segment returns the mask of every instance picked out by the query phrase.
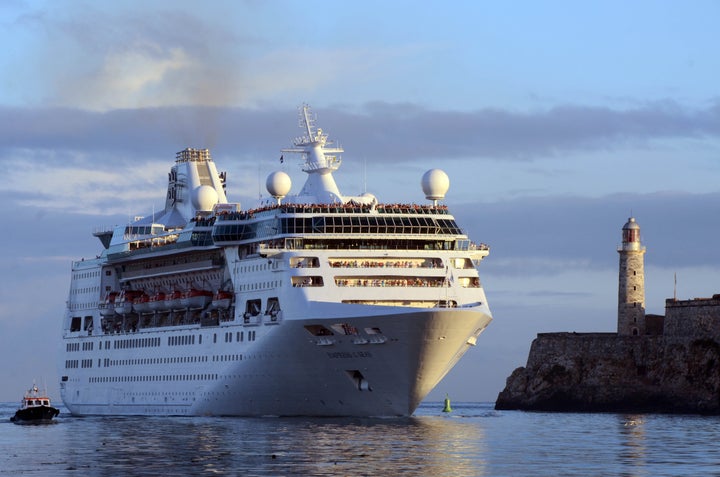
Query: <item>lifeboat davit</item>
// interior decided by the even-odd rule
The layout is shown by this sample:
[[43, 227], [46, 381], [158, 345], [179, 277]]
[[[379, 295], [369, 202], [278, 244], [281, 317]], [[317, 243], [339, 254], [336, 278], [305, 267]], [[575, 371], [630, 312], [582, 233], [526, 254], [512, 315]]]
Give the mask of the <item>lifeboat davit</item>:
[[233, 292], [225, 290], [219, 290], [213, 297], [212, 302], [212, 307], [215, 308], [227, 309], [230, 305], [233, 298]]
[[213, 298], [212, 292], [204, 290], [192, 288], [183, 293], [180, 301], [183, 308], [204, 308], [207, 304], [211, 302]]
[[104, 300], [98, 304], [99, 313], [103, 316], [110, 316], [115, 314], [115, 301], [119, 293], [117, 292], [111, 292], [107, 294]]

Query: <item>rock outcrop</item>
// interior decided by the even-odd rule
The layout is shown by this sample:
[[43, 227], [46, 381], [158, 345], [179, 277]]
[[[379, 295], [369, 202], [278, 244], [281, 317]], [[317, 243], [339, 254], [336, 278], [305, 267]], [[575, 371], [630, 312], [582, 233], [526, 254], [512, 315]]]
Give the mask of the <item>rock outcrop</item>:
[[506, 387], [498, 396], [495, 409], [513, 409], [547, 411], [583, 411], [653, 412], [720, 414], [720, 344], [711, 333], [702, 333], [706, 336], [626, 336], [610, 333], [542, 333], [533, 341], [526, 366], [516, 369], [507, 380]]

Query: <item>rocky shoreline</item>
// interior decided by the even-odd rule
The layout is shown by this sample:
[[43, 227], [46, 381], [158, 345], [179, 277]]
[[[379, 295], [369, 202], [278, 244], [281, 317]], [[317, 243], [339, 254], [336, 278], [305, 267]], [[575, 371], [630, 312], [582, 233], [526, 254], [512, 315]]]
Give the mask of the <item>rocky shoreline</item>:
[[715, 338], [680, 336], [625, 336], [614, 333], [542, 333], [533, 341], [526, 366], [516, 369], [507, 380], [506, 387], [499, 394], [495, 408], [501, 410], [560, 411], [567, 412], [650, 412], [720, 414], [720, 344]]

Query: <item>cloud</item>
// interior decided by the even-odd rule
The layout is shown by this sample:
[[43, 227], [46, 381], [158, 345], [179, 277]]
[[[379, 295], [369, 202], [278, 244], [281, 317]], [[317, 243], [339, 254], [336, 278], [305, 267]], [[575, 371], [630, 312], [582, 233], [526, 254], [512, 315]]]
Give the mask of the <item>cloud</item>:
[[[629, 109], [616, 109], [576, 105], [558, 106], [542, 110], [522, 112], [493, 109], [483, 109], [469, 112], [428, 110], [414, 105], [372, 103], [367, 105], [364, 114], [346, 118], [358, 131], [370, 130], [370, 140], [359, 146], [358, 154], [370, 153], [368, 148], [378, 143], [385, 145], [393, 141], [405, 145], [406, 153], [414, 157], [448, 157], [527, 160], [574, 151], [609, 150], [630, 144], [643, 144], [656, 140], [684, 137], [702, 138], [720, 136], [720, 103], [715, 102], [703, 110], [689, 110], [672, 101], [646, 104]], [[339, 124], [344, 124], [341, 117]]]
[[254, 40], [225, 28], [220, 28], [178, 6], [166, 7], [156, 5], [125, 9], [124, 5], [102, 6], [92, 4], [77, 8], [48, 8], [26, 12], [15, 21], [18, 34], [33, 33], [33, 41], [25, 40], [22, 63], [8, 69], [22, 83], [22, 74], [35, 83], [38, 91], [33, 104], [58, 107], [76, 107], [104, 112], [111, 109], [183, 105], [220, 105], [236, 99], [239, 90], [235, 87], [243, 63], [239, 60]]
[[[159, 164], [144, 164], [142, 170], [126, 166], [112, 171], [87, 169], [88, 168], [49, 167], [39, 170], [31, 171], [24, 169], [13, 175], [13, 184], [6, 189], [15, 193], [17, 204], [25, 210], [33, 208], [49, 211], [65, 211], [75, 210], [87, 214], [118, 214], [127, 213], [130, 203], [137, 208], [151, 209], [153, 204], [163, 197], [164, 183], [145, 183], [145, 174], [154, 173], [155, 177], [162, 179], [167, 169], [164, 164], [160, 170]], [[33, 183], [38, 187], [29, 192], [23, 185]]]
[[[532, 112], [481, 110], [472, 112], [438, 111], [407, 104], [370, 103], [358, 110], [322, 108], [318, 124], [355, 157], [363, 157], [372, 162], [406, 162], [432, 158], [476, 160], [531, 160], [553, 155], [571, 157], [572, 152], [611, 150], [632, 145], [645, 145], [670, 139], [689, 138], [707, 142], [713, 149], [720, 133], [720, 105], [714, 103], [704, 110], [690, 110], [669, 102], [624, 110], [597, 107], [567, 106]], [[163, 154], [187, 144], [218, 146], [227, 151], [262, 155], [273, 154], [296, 134], [295, 110], [290, 108], [269, 108], [261, 110], [225, 107], [196, 107], [186, 106], [114, 110], [101, 112], [70, 108], [0, 108], [0, 144], [7, 148], [98, 151], [111, 150], [118, 154], [140, 152]]]
[[498, 202], [466, 204], [453, 207], [454, 216], [474, 241], [489, 243], [491, 252], [486, 266], [491, 266], [496, 274], [509, 277], [537, 276], [553, 276], [565, 270], [589, 270], [616, 269], [618, 260], [616, 250], [621, 241], [621, 228], [632, 213], [641, 227], [642, 241], [647, 248], [646, 263], [659, 267], [694, 267], [720, 263], [720, 251], [713, 241], [720, 233], [720, 223], [713, 218], [720, 216], [720, 192], [697, 194], [682, 192], [658, 192], [646, 194], [617, 194], [591, 198], [571, 196], [526, 197]]
[[[3, 93], [14, 100], [10, 90], [19, 95], [28, 83], [33, 83], [37, 90], [31, 102], [37, 106], [106, 111], [121, 109], [187, 106], [236, 107], [252, 107], [277, 102], [277, 98], [300, 97], [317, 94], [336, 83], [351, 88], [372, 78], [380, 82], [398, 58], [422, 52], [418, 46], [393, 46], [379, 50], [369, 45], [345, 47], [336, 43], [317, 47], [303, 42], [280, 46], [263, 23], [268, 22], [276, 29], [280, 20], [274, 7], [238, 2], [203, 6], [202, 11], [193, 11], [195, 6], [168, 2], [132, 8], [122, 5], [86, 5], [82, 8], [59, 9], [49, 6], [41, 10], [29, 10], [14, 23], [16, 33], [32, 36], [22, 43], [23, 55], [7, 65], [7, 71], [12, 72], [14, 87]], [[285, 36], [299, 27], [292, 23]]]

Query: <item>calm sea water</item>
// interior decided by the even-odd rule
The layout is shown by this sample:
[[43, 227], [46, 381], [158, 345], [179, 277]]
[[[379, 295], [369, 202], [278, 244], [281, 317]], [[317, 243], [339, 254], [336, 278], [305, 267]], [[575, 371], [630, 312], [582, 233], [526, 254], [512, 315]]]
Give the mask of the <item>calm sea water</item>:
[[720, 417], [650, 415], [529, 413], [513, 411], [494, 412], [490, 403], [454, 403], [452, 414], [441, 413], [442, 403], [424, 403], [411, 419], [267, 418], [140, 418], [69, 417], [64, 408], [54, 423], [46, 425], [15, 425], [8, 420], [15, 410], [15, 404], [0, 404], [0, 476], [144, 476], [173, 475], [288, 476], [302, 475], [329, 476], [673, 476], [720, 475]]

